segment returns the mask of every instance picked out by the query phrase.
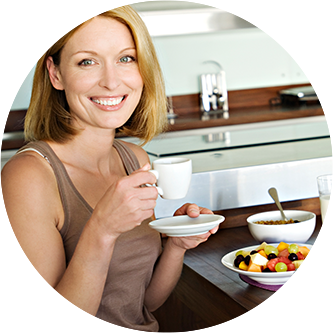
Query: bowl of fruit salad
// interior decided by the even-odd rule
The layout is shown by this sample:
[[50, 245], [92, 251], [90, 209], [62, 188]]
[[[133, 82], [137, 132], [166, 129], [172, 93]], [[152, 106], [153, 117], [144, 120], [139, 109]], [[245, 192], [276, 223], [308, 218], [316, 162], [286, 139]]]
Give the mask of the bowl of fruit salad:
[[316, 223], [316, 215], [312, 212], [297, 210], [285, 210], [285, 214], [288, 220], [289, 221], [283, 221], [279, 210], [275, 211], [271, 211], [254, 214], [247, 218], [248, 227], [251, 234], [257, 242], [293, 242], [306, 243], [314, 231]]
[[277, 243], [269, 243], [264, 242], [259, 245], [246, 247], [238, 250], [233, 251], [225, 255], [221, 260], [222, 264], [229, 269], [239, 274], [247, 276], [253, 280], [266, 285], [282, 285], [291, 277], [304, 261], [313, 246], [309, 244], [287, 243], [283, 242]]

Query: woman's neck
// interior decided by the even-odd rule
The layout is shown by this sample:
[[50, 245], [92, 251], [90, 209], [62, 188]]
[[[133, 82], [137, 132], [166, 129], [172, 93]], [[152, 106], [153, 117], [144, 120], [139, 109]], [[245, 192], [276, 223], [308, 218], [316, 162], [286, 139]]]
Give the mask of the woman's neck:
[[67, 142], [62, 144], [58, 143], [50, 143], [50, 144], [64, 164], [66, 164], [81, 168], [92, 170], [109, 170], [116, 156], [113, 147], [115, 132], [114, 130], [106, 130], [93, 133], [86, 129]]

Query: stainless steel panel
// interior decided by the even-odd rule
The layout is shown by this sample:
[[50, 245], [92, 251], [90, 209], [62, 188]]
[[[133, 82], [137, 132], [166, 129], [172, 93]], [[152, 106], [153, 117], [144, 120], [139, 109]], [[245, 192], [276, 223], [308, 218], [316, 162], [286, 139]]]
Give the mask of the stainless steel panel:
[[[332, 173], [332, 146], [326, 121], [324, 116], [302, 118], [249, 124], [225, 126], [167, 133], [160, 136], [144, 147], [150, 155], [151, 161], [164, 154], [169, 154], [175, 151], [181, 156], [191, 158], [193, 163], [193, 173], [191, 185], [188, 195], [182, 200], [166, 200], [159, 198], [155, 212], [157, 217], [171, 216], [183, 203], [193, 202], [214, 210], [219, 210], [267, 204], [273, 202], [267, 192], [272, 185], [278, 189], [281, 201], [289, 201], [317, 197], [316, 177], [321, 174]], [[227, 141], [234, 140], [236, 135], [243, 138], [244, 145], [237, 139], [237, 145], [228, 148], [226, 142], [222, 145], [214, 140], [209, 140], [211, 136], [226, 139], [221, 133], [230, 133]], [[253, 145], [245, 147], [252, 140]], [[133, 138], [127, 140], [135, 142]]]
[[191, 185], [187, 197], [181, 200], [170, 200], [158, 199], [155, 214], [157, 218], [173, 215], [174, 211], [186, 202], [194, 202], [201, 206], [209, 208], [213, 210], [219, 210], [273, 203], [273, 201], [267, 192], [269, 188], [273, 186], [277, 188], [279, 192], [280, 201], [289, 201], [316, 197], [318, 196], [316, 180], [317, 175], [332, 173], [332, 157], [320, 158], [289, 162], [254, 166], [206, 172], [194, 173], [192, 177]]

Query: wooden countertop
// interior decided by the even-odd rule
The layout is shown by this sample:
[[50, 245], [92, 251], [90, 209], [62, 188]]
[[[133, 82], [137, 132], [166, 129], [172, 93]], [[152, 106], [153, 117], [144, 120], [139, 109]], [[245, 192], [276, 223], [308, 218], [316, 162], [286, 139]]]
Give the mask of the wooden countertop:
[[[250, 234], [247, 226], [233, 228], [221, 229], [206, 242], [194, 249], [187, 251], [184, 261], [184, 266], [181, 278], [173, 293], [173, 306], [169, 305], [168, 312], [171, 309], [177, 309], [177, 316], [183, 316], [181, 323], [177, 323], [183, 327], [175, 327], [176, 322], [169, 318], [169, 321], [158, 313], [157, 316], [161, 323], [161, 331], [183, 331], [210, 327], [227, 321], [235, 318], [243, 314], [257, 306], [271, 296], [274, 292], [258, 288], [250, 285], [240, 279], [239, 275], [223, 266], [220, 259], [226, 254], [236, 249], [258, 244]], [[320, 216], [317, 216], [317, 223], [315, 231], [311, 238], [307, 243], [313, 244], [320, 230], [322, 224]], [[191, 310], [191, 320], [184, 319]], [[178, 309], [177, 306], [176, 298], [178, 302]]]
[[[172, 97], [172, 110], [177, 117], [169, 121], [168, 131], [177, 131], [209, 127], [226, 126], [230, 125], [254, 123], [269, 121], [288, 119], [317, 116], [325, 115], [319, 101], [308, 103], [301, 103], [290, 105], [282, 105], [278, 103], [272, 105], [271, 101], [276, 99], [280, 90], [288, 88], [292, 88], [301, 85], [289, 85], [287, 86], [270, 87], [233, 91], [228, 91], [229, 109], [229, 118], [225, 119], [222, 115], [213, 115], [203, 117], [200, 108], [200, 99], [199, 94], [195, 94]], [[3, 140], [1, 150], [19, 149], [24, 144], [23, 133], [23, 127], [26, 110], [16, 110], [9, 113], [5, 127], [5, 133], [13, 132], [16, 138], [12, 138]], [[117, 136], [123, 136], [118, 134]]]
[[317, 101], [282, 104], [279, 98], [279, 91], [286, 89], [304, 86], [302, 85], [295, 85], [268, 87], [231, 91], [228, 92], [229, 118], [225, 119], [222, 115], [212, 115], [209, 117], [202, 117], [202, 113], [200, 110], [200, 95], [196, 94], [179, 96], [172, 96], [172, 111], [178, 117], [170, 120], [169, 131], [175, 131], [202, 128], [203, 127], [225, 126], [230, 125], [289, 119], [325, 115], [319, 101]]
[[176, 131], [194, 129], [206, 127], [226, 126], [240, 124], [258, 123], [259, 122], [279, 120], [300, 118], [305, 117], [320, 116], [325, 114], [319, 104], [311, 104], [313, 105], [291, 106], [273, 106], [275, 107], [263, 106], [252, 107], [230, 110], [228, 119], [224, 119], [222, 114], [216, 115], [212, 114], [211, 116], [206, 115], [203, 117], [201, 112], [180, 113], [177, 118], [169, 120], [169, 126], [168, 131]]

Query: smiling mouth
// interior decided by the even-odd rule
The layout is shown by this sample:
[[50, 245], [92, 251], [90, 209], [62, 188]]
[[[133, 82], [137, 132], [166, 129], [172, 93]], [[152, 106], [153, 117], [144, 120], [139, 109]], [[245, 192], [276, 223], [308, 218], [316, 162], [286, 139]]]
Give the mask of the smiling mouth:
[[97, 99], [91, 98], [92, 101], [97, 104], [107, 106], [115, 106], [120, 104], [125, 98], [125, 96], [121, 96], [123, 97], [113, 98], [101, 99]]

